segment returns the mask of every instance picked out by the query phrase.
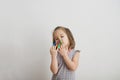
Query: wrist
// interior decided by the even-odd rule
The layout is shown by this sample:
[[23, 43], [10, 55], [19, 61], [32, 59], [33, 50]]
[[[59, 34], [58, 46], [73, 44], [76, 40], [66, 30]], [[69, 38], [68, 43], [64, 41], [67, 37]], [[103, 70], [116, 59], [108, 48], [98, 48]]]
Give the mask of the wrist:
[[51, 55], [51, 59], [52, 61], [57, 60], [57, 56], [55, 55]]
[[56, 54], [52, 54], [51, 57], [56, 57], [57, 55]]
[[66, 57], [69, 55], [66, 53], [65, 53], [61, 56]]

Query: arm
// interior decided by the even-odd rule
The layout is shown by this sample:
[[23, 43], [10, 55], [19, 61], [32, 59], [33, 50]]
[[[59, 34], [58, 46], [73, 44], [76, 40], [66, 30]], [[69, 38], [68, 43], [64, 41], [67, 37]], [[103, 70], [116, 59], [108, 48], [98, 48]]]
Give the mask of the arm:
[[57, 55], [57, 51], [56, 46], [52, 46], [50, 49], [51, 57], [51, 63], [50, 68], [53, 74], [56, 74], [58, 71], [58, 66]]
[[63, 56], [63, 58], [67, 66], [70, 70], [75, 71], [76, 70], [79, 63], [79, 60], [80, 52], [76, 52], [72, 59], [72, 60], [69, 58], [67, 54]]
[[51, 55], [51, 63], [50, 68], [53, 74], [56, 74], [58, 71], [58, 66], [57, 57], [53, 55]]

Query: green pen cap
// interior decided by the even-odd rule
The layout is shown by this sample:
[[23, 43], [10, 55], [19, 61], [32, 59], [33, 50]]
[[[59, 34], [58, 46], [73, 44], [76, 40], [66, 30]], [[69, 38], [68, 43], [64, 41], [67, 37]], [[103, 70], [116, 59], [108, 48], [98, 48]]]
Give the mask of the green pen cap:
[[59, 49], [61, 47], [62, 43], [62, 42], [61, 39], [57, 47]]

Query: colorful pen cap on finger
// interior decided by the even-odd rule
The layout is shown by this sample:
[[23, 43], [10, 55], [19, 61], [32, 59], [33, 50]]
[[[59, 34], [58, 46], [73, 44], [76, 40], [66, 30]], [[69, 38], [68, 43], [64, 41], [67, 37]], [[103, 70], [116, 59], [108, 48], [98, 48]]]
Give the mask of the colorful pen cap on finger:
[[61, 46], [62, 45], [62, 41], [60, 39], [58, 43], [54, 42], [53, 41], [53, 46], [56, 46], [57, 45], [58, 50]]
[[58, 50], [61, 46], [62, 44], [62, 41], [60, 40], [57, 46]]

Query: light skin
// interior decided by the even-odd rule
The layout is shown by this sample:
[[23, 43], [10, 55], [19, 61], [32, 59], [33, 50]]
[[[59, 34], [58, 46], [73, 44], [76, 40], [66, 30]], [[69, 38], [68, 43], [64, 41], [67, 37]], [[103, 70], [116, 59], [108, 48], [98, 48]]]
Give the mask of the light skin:
[[55, 31], [55, 33], [54, 38], [56, 43], [59, 41], [57, 40], [61, 40], [62, 41], [62, 45], [61, 45], [60, 49], [56, 49], [56, 46], [52, 46], [50, 49], [51, 59], [51, 63], [50, 68], [53, 74], [56, 74], [58, 71], [58, 66], [57, 55], [59, 51], [60, 54], [63, 58], [69, 70], [74, 71], [76, 70], [78, 66], [80, 53], [78, 52], [76, 52], [76, 53], [71, 60], [68, 55], [71, 50], [72, 49], [68, 49], [69, 45], [69, 40], [66, 33], [61, 29], [59, 29]]

